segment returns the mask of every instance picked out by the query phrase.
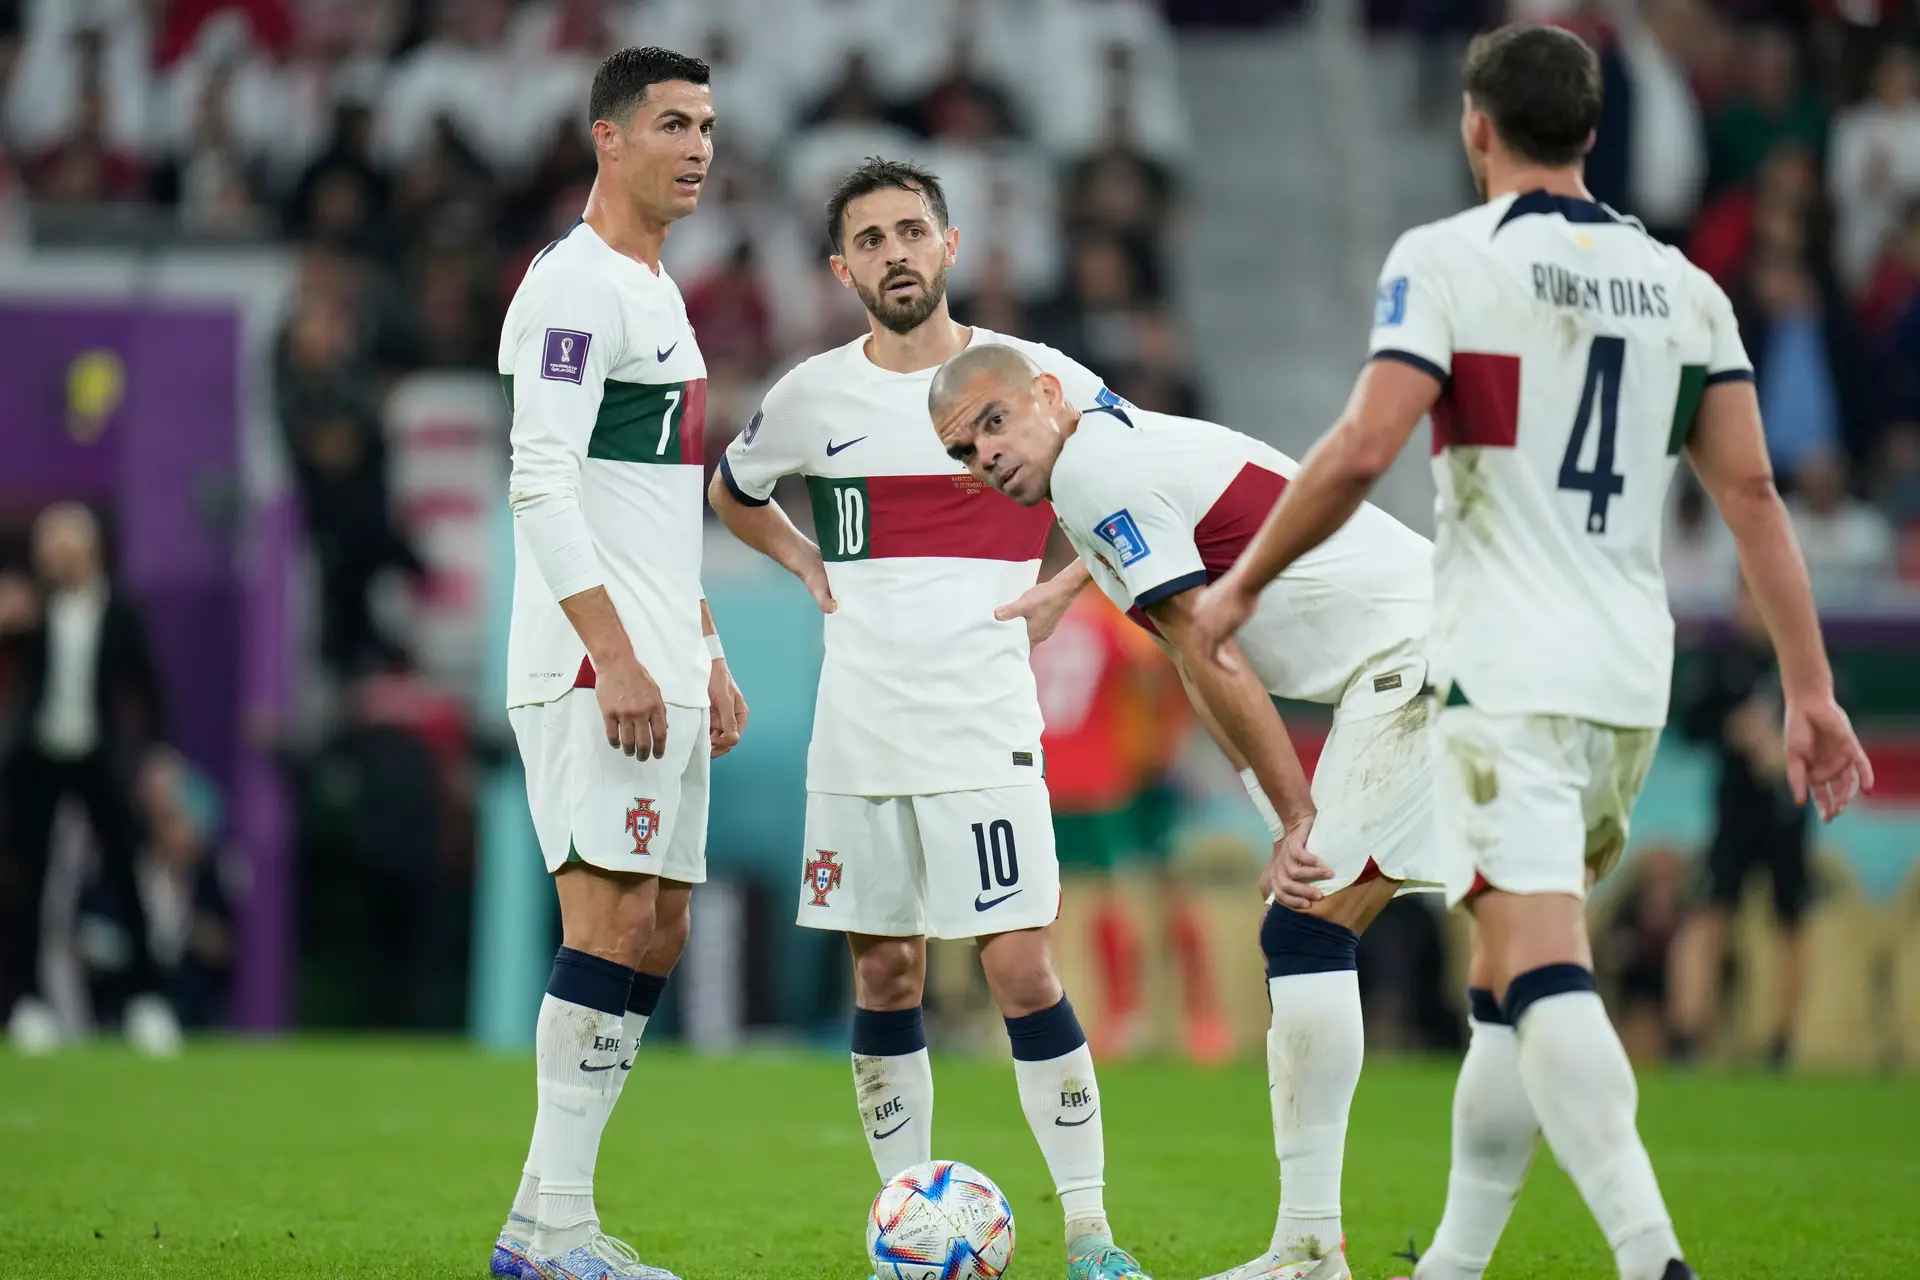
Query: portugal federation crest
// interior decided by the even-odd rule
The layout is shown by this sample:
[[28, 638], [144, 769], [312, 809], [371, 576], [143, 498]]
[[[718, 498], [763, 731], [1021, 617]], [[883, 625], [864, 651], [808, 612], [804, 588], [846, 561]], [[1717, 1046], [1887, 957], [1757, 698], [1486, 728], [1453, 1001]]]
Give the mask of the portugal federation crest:
[[625, 830], [634, 840], [634, 855], [648, 857], [650, 840], [659, 832], [661, 816], [653, 807], [653, 800], [649, 798], [636, 798], [634, 806], [626, 812]]
[[812, 890], [813, 896], [809, 905], [820, 907], [829, 905], [828, 895], [841, 884], [843, 867], [834, 861], [837, 855], [835, 851], [817, 850], [815, 859], [807, 862], [803, 868], [804, 884]]

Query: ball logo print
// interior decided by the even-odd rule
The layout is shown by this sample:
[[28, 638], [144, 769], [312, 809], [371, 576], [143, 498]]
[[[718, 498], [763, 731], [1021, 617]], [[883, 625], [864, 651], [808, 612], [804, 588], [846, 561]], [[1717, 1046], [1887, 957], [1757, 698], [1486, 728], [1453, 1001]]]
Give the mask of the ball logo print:
[[816, 850], [817, 857], [804, 865], [803, 872], [804, 883], [811, 887], [813, 896], [809, 905], [821, 907], [829, 905], [828, 895], [841, 884], [843, 867], [835, 862], [836, 851]]
[[634, 840], [634, 853], [638, 856], [649, 856], [649, 843], [659, 829], [662, 816], [653, 808], [653, 800], [649, 798], [636, 798], [634, 806], [626, 812], [625, 830]]
[[868, 1225], [868, 1251], [878, 1280], [995, 1280], [1006, 1273], [1014, 1253], [1015, 1223], [1006, 1197], [984, 1173], [958, 1162], [938, 1160], [908, 1168], [885, 1184], [873, 1202]]

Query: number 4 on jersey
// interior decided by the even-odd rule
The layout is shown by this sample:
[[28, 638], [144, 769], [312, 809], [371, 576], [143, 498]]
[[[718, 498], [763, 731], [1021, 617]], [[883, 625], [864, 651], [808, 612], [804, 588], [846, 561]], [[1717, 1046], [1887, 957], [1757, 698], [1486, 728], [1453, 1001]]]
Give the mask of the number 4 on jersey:
[[[1619, 399], [1625, 352], [1625, 338], [1597, 335], [1592, 342], [1581, 398], [1559, 474], [1559, 489], [1588, 493], [1590, 502], [1585, 531], [1597, 535], [1606, 533], [1608, 508], [1611, 500], [1624, 492], [1625, 477], [1614, 470]], [[1597, 407], [1599, 418], [1599, 434], [1591, 470], [1581, 470], [1579, 463], [1586, 443], [1588, 427]]]

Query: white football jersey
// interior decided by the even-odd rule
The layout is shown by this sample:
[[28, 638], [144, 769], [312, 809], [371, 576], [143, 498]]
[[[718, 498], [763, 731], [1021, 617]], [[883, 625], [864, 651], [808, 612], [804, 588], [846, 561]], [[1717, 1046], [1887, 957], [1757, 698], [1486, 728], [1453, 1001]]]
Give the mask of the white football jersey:
[[[1046, 507], [1024, 508], [984, 486], [945, 453], [928, 415], [927, 398], [935, 368], [903, 374], [881, 369], [867, 357], [864, 337], [801, 363], [769, 390], [758, 413], [722, 456], [721, 473], [736, 499], [764, 505], [782, 475], [804, 475], [837, 612], [824, 617], [825, 648], [809, 755], [809, 791], [878, 796], [931, 794], [1038, 782], [1042, 776], [1042, 726], [1024, 621], [997, 622], [992, 613], [1034, 585], [1053, 516]], [[1098, 377], [1052, 348], [974, 328], [971, 342], [1009, 344], [1061, 379], [1070, 402], [1091, 406], [1106, 391]]]
[[1403, 234], [1383, 267], [1370, 342], [1372, 358], [1410, 362], [1444, 382], [1432, 415], [1436, 499], [1435, 620], [1429, 649], [1434, 681], [1488, 712], [1566, 715], [1622, 727], [1655, 727], [1666, 721], [1674, 635], [1659, 559], [1662, 513], [1668, 487], [1707, 384], [1753, 377], [1727, 297], [1705, 273], [1602, 204], [1535, 191], [1503, 198]]
[[[1154, 629], [1144, 609], [1170, 596], [1213, 581], [1234, 564], [1298, 469], [1294, 460], [1253, 438], [1209, 422], [1115, 406], [1086, 411], [1061, 450], [1051, 478], [1051, 495], [1060, 523], [1101, 590], [1141, 626]], [[1398, 708], [1419, 693], [1426, 672], [1421, 643], [1429, 625], [1432, 547], [1427, 541], [1372, 505], [1364, 505], [1339, 532], [1291, 566], [1262, 592], [1255, 614], [1236, 638], [1252, 669], [1275, 696], [1338, 706], [1343, 715], [1372, 715]]]
[[512, 412], [510, 494], [515, 516], [515, 577], [508, 659], [508, 706], [547, 702], [594, 681], [586, 651], [558, 601], [597, 584], [606, 587], [639, 659], [671, 704], [705, 708], [710, 667], [700, 619], [706, 369], [674, 281], [611, 249], [582, 221], [535, 260], [515, 293], [502, 330], [498, 368]]

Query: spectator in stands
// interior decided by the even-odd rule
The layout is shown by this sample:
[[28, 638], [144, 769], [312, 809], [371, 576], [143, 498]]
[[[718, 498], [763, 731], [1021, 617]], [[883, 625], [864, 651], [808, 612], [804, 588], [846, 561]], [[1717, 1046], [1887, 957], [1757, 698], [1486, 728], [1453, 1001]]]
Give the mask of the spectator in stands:
[[709, 367], [710, 377], [764, 378], [771, 372], [776, 354], [773, 338], [771, 306], [752, 241], [742, 239], [726, 262], [694, 281], [684, 297], [688, 319], [700, 337], [701, 349]]
[[438, 0], [433, 6], [433, 36], [404, 57], [389, 79], [379, 108], [383, 159], [400, 169], [448, 134], [453, 135], [455, 147], [471, 155], [482, 170], [507, 168], [516, 161], [515, 98], [507, 89], [513, 82], [512, 56], [503, 40], [507, 11], [505, 0]]
[[1674, 485], [1662, 547], [1662, 565], [1669, 596], [1678, 605], [1723, 604], [1737, 568], [1736, 550], [1730, 532], [1713, 510], [1701, 485], [1691, 473], [1684, 470]]
[[1157, 244], [1171, 233], [1175, 210], [1171, 177], [1165, 166], [1118, 138], [1098, 151], [1082, 158], [1071, 168], [1065, 186], [1063, 217], [1078, 231], [1093, 230], [1107, 233], [1137, 244]]
[[494, 370], [501, 316], [491, 293], [491, 280], [478, 261], [478, 254], [456, 235], [445, 235], [440, 242], [424, 246], [414, 259], [408, 310], [414, 321], [409, 364], [422, 368]]
[[1911, 48], [1891, 42], [1882, 52], [1873, 72], [1870, 98], [1843, 114], [1834, 126], [1830, 185], [1839, 220], [1836, 250], [1842, 278], [1857, 294], [1867, 283], [1876, 260], [1910, 200], [1920, 197], [1920, 64]]
[[1899, 316], [1920, 294], [1920, 200], [1914, 200], [1905, 208], [1901, 222], [1888, 237], [1859, 303], [1860, 324], [1867, 340], [1877, 348], [1882, 345]]
[[1628, 97], [1627, 210], [1640, 218], [1654, 237], [1671, 244], [1682, 244], [1698, 209], [1707, 174], [1706, 132], [1703, 112], [1690, 82], [1688, 62], [1703, 15], [1700, 0], [1650, 0], [1642, 16], [1631, 2], [1616, 6], [1623, 19], [1618, 42]]
[[213, 237], [252, 237], [265, 232], [269, 225], [263, 201], [265, 176], [247, 156], [234, 132], [230, 115], [230, 74], [223, 70], [208, 76], [202, 84], [191, 134], [182, 152], [169, 160], [155, 175], [153, 194], [157, 201], [177, 208], [183, 229]]
[[1060, 293], [1035, 315], [1036, 336], [1095, 369], [1109, 369], [1131, 362], [1136, 356], [1135, 313], [1151, 296], [1137, 260], [1124, 243], [1114, 236], [1094, 234], [1078, 236], [1070, 245], [1065, 279]]
[[301, 237], [350, 252], [385, 258], [392, 250], [390, 230], [385, 219], [390, 190], [389, 176], [373, 155], [374, 117], [367, 103], [345, 98], [334, 109], [332, 133], [324, 150], [299, 174], [288, 199], [285, 223]]
[[899, 116], [900, 123], [927, 138], [972, 143], [1019, 136], [1023, 132], [1016, 121], [1014, 107], [1006, 90], [981, 74], [976, 68], [972, 40], [961, 37], [953, 42], [944, 74]]
[[1746, 182], [1757, 173], [1768, 154], [1782, 144], [1799, 144], [1818, 155], [1824, 144], [1825, 117], [1817, 98], [1802, 81], [1798, 54], [1790, 36], [1780, 29], [1760, 28], [1747, 36], [1741, 64], [1743, 84], [1714, 116], [1709, 128], [1710, 183], [1715, 189]]
[[179, 1049], [179, 1023], [160, 991], [162, 977], [148, 944], [148, 926], [135, 880], [139, 832], [132, 782], [140, 758], [164, 736], [163, 698], [157, 669], [139, 609], [107, 576], [98, 523], [83, 505], [68, 503], [47, 507], [34, 522], [33, 563], [44, 593], [38, 619], [5, 638], [21, 648], [22, 687], [10, 741], [0, 745], [0, 769], [8, 794], [8, 851], [15, 863], [14, 890], [0, 928], [1, 977], [11, 1001], [10, 1037], [23, 1052], [45, 1052], [58, 1046], [62, 1029], [39, 991], [42, 903], [56, 810], [70, 796], [84, 807], [103, 871], [125, 916], [130, 945], [125, 1029], [135, 1047], [149, 1054], [170, 1055]]
[[1828, 335], [1829, 315], [1810, 269], [1799, 255], [1783, 247], [1761, 252], [1751, 266], [1738, 301], [1742, 331], [1754, 364], [1769, 448], [1777, 471], [1794, 480], [1805, 459], [1838, 451], [1843, 441], [1840, 401], [1834, 385]]
[[1716, 827], [1705, 859], [1701, 904], [1691, 913], [1673, 947], [1673, 1053], [1686, 1061], [1709, 1043], [1716, 1020], [1728, 925], [1739, 905], [1747, 877], [1757, 869], [1768, 873], [1779, 932], [1778, 998], [1768, 1057], [1776, 1067], [1785, 1063], [1798, 1010], [1803, 964], [1801, 922], [1810, 895], [1810, 826], [1807, 808], [1795, 802], [1787, 780], [1782, 729], [1784, 706], [1778, 666], [1769, 635], [1749, 590], [1741, 581], [1734, 634], [1705, 651], [1676, 698], [1675, 721], [1685, 736], [1717, 753], [1720, 765], [1715, 795]]
[[1624, 1047], [1635, 1061], [1659, 1061], [1670, 1052], [1669, 971], [1675, 939], [1682, 926], [1689, 861], [1673, 848], [1657, 847], [1644, 850], [1625, 871], [1624, 895], [1599, 942], [1614, 982], [1612, 1013]]
[[1769, 152], [1753, 181], [1736, 184], [1721, 191], [1702, 212], [1686, 244], [1687, 256], [1730, 292], [1736, 289], [1743, 270], [1752, 256], [1760, 210], [1767, 209], [1793, 217], [1803, 228], [1818, 204], [1819, 186], [1817, 164], [1813, 151], [1797, 144], [1785, 144]]
[[104, 202], [138, 200], [144, 195], [146, 183], [142, 169], [132, 157], [115, 149], [104, 134], [105, 96], [100, 84], [88, 84], [81, 88], [69, 134], [34, 159], [28, 169], [30, 187], [43, 201], [70, 206]]
[[1873, 470], [1875, 502], [1895, 529], [1910, 534], [1920, 530], [1920, 422], [1900, 421], [1888, 425], [1882, 433], [1879, 457]]
[[1833, 451], [1817, 451], [1803, 457], [1796, 472], [1794, 493], [1788, 503], [1794, 531], [1806, 561], [1815, 592], [1823, 600], [1855, 598], [1869, 594], [1889, 578], [1893, 565], [1894, 539], [1887, 517], [1872, 505], [1849, 494], [1843, 460]]

